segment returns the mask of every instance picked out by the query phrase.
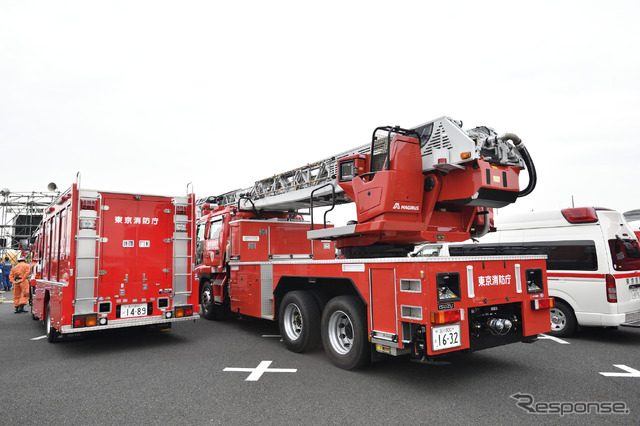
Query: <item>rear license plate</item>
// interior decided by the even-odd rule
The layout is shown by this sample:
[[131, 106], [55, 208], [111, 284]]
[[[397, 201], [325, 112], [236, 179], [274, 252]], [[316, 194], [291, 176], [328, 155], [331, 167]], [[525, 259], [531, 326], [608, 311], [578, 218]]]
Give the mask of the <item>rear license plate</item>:
[[640, 287], [635, 287], [637, 288], [630, 288], [631, 298], [634, 299], [640, 299]]
[[147, 315], [147, 304], [145, 303], [143, 304], [137, 304], [121, 305], [120, 310], [120, 318], [125, 318], [145, 316]]
[[454, 324], [438, 327], [434, 327], [431, 329], [432, 335], [432, 350], [437, 351], [455, 347], [461, 346], [460, 328], [460, 324]]

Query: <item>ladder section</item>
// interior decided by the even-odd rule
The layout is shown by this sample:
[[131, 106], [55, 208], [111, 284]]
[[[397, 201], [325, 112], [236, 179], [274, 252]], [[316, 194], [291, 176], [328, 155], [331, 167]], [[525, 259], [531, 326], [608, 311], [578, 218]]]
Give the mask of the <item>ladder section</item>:
[[195, 199], [192, 194], [186, 197], [178, 197], [171, 199], [174, 206], [174, 216], [173, 220], [174, 224], [173, 241], [173, 266], [172, 270], [173, 288], [173, 306], [186, 305], [189, 297], [192, 293], [193, 284], [192, 280], [193, 256], [193, 234], [194, 224], [192, 218], [195, 205]]
[[[340, 187], [336, 185], [337, 163], [339, 159], [352, 155], [362, 153], [368, 153], [370, 149], [369, 145], [364, 145], [354, 149], [314, 163], [255, 182], [253, 186], [232, 191], [205, 199], [199, 200], [198, 204], [207, 203], [215, 203], [221, 205], [238, 205], [239, 201], [241, 208], [253, 208], [278, 211], [296, 211], [303, 208], [309, 208], [312, 190], [331, 182], [335, 188], [336, 196], [335, 204], [344, 204], [352, 201], [345, 196]], [[314, 195], [314, 205], [319, 207], [332, 205], [332, 189], [328, 187], [318, 191]], [[249, 202], [246, 198], [250, 199], [253, 203]]]
[[100, 253], [100, 224], [101, 196], [97, 191], [78, 190], [78, 203], [76, 237], [76, 248], [74, 306], [74, 314], [95, 313], [96, 295], [98, 291], [100, 271], [99, 265]]

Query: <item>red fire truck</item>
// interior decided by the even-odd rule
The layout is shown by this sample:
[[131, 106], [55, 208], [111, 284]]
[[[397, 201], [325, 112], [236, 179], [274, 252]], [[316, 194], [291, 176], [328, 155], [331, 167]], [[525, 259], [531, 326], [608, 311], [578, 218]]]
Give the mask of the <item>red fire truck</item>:
[[199, 310], [197, 290], [193, 292], [192, 268], [194, 245], [193, 239], [195, 198], [193, 194], [181, 197], [174, 197], [119, 193], [81, 189], [77, 183], [58, 197], [48, 209], [36, 234], [33, 253], [34, 265], [32, 276], [32, 318], [44, 321], [48, 340], [52, 342], [79, 333], [125, 327], [148, 326], [168, 328], [172, 322], [197, 319]]
[[[330, 360], [344, 370], [364, 366], [375, 354], [408, 355], [420, 362], [441, 362], [446, 356], [459, 351], [472, 351], [510, 343], [536, 341], [537, 334], [550, 331], [549, 309], [554, 303], [548, 294], [544, 256], [440, 258], [419, 259], [406, 256], [416, 244], [428, 241], [460, 241], [484, 235], [490, 227], [489, 209], [505, 206], [530, 193], [536, 185], [535, 169], [528, 152], [516, 134], [498, 135], [487, 126], [464, 131], [461, 123], [444, 116], [409, 130], [393, 127], [376, 128], [370, 144], [255, 183], [250, 187], [201, 200], [203, 215], [197, 222], [195, 279], [199, 285], [202, 316], [212, 320], [230, 313], [278, 321], [284, 345], [294, 352], [305, 352], [322, 344]], [[358, 220], [338, 228], [327, 224], [327, 213], [337, 204], [354, 201]], [[519, 188], [519, 173], [526, 168], [530, 180], [524, 191]], [[327, 208], [321, 225], [314, 223], [314, 210], [320, 206]], [[303, 221], [300, 214], [311, 214], [311, 222]]]

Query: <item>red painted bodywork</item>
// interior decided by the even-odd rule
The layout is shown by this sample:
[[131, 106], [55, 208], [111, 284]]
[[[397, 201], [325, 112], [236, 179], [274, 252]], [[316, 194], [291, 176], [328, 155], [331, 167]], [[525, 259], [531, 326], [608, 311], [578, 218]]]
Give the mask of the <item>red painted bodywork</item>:
[[[336, 259], [334, 242], [328, 241], [309, 241], [303, 231], [311, 228], [308, 222], [287, 221], [284, 214], [279, 218], [259, 219], [251, 213], [235, 211], [234, 207], [222, 207], [201, 217], [197, 224], [208, 229], [217, 218], [224, 217], [222, 234], [226, 242], [204, 241], [203, 259], [218, 259], [216, 248], [228, 245], [229, 267], [207, 260], [196, 267], [196, 281], [219, 282], [213, 289], [218, 302], [223, 300], [223, 286], [228, 285], [229, 308], [233, 313], [275, 320], [282, 295], [292, 286], [303, 285], [309, 290], [322, 292], [331, 286], [333, 292], [351, 288], [367, 306], [369, 335], [387, 333], [396, 337], [395, 347], [400, 350], [410, 348], [412, 336], [404, 333], [413, 329], [405, 324], [424, 325], [431, 330], [430, 313], [443, 309], [437, 295], [436, 273], [458, 273], [460, 277], [460, 300], [453, 303], [455, 309], [466, 311], [478, 307], [497, 306], [507, 303], [518, 304], [522, 318], [521, 328], [524, 338], [550, 331], [549, 309], [533, 310], [530, 301], [548, 297], [548, 290], [535, 294], [527, 294], [525, 269], [541, 269], [544, 284], [546, 280], [545, 260], [541, 257], [513, 259], [436, 258]], [[461, 325], [461, 346], [439, 351], [432, 351], [431, 342], [428, 338], [427, 352], [429, 356], [470, 349], [469, 318], [464, 314]], [[404, 287], [407, 279], [419, 284], [419, 289]], [[469, 276], [473, 276], [473, 297], [469, 297]], [[516, 291], [516, 279], [520, 280], [524, 289], [521, 293]], [[402, 310], [414, 307], [410, 315]], [[467, 275], [469, 267], [474, 271], [472, 275]]]

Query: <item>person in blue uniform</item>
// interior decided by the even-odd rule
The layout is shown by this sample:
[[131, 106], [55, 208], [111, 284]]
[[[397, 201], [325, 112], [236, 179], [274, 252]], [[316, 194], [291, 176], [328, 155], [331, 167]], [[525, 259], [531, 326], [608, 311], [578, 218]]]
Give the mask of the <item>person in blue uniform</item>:
[[0, 263], [0, 290], [4, 290], [8, 291], [11, 290], [11, 284], [9, 279], [9, 275], [12, 268], [12, 264], [9, 260], [9, 256], [5, 256], [4, 262]]

